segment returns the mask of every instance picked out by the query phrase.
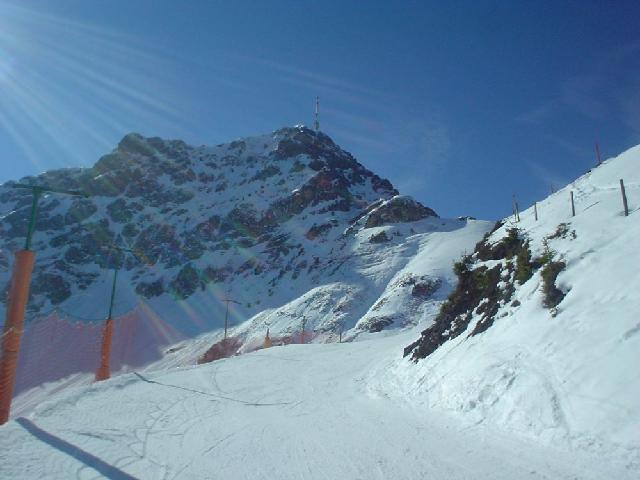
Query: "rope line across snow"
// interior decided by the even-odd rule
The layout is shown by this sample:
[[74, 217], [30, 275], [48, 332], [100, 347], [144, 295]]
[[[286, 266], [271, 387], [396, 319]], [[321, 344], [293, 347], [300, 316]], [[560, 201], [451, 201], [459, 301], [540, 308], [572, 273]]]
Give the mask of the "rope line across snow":
[[149, 379], [137, 372], [133, 372], [139, 379], [147, 383], [160, 385], [162, 386], [179, 389], [202, 395], [230, 401], [240, 403], [249, 406], [275, 406], [290, 405], [297, 402], [279, 402], [267, 403], [253, 402], [235, 398], [216, 394], [209, 392], [205, 392], [187, 387], [159, 382], [154, 380]]

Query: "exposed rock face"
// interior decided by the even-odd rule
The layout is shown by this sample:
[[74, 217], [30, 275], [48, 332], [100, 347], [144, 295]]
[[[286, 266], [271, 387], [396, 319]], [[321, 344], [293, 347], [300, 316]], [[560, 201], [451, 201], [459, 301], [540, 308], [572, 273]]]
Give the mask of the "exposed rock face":
[[[87, 296], [112, 266], [119, 264], [133, 294], [148, 299], [186, 299], [215, 285], [239, 278], [274, 289], [282, 281], [312, 274], [334, 262], [318, 249], [341, 238], [353, 219], [365, 218], [368, 226], [415, 221], [436, 213], [406, 197], [398, 197], [391, 183], [368, 170], [326, 136], [303, 127], [294, 127], [213, 147], [192, 147], [181, 141], [147, 138], [134, 133], [124, 136], [116, 149], [99, 159], [92, 168], [51, 171], [35, 177], [27, 177], [20, 182], [77, 190], [90, 194], [88, 199], [46, 194], [41, 200], [34, 241], [37, 258], [30, 308], [34, 312], [62, 304], [81, 291]], [[18, 249], [24, 238], [31, 201], [29, 191], [13, 189], [11, 181], [0, 187], [0, 253]], [[0, 270], [1, 287], [8, 283], [12, 259], [6, 254]], [[109, 254], [105, 247], [114, 244], [129, 247], [134, 254]]]
[[365, 224], [365, 228], [375, 227], [387, 224], [412, 222], [429, 217], [437, 217], [437, 214], [431, 209], [422, 205], [410, 197], [404, 196], [395, 196], [391, 199], [383, 203], [369, 213]]
[[362, 329], [367, 331], [373, 333], [379, 332], [393, 324], [395, 320], [392, 316], [378, 316], [369, 318], [366, 324], [361, 326]]
[[199, 285], [199, 272], [190, 264], [186, 264], [179, 272], [176, 278], [172, 281], [171, 286], [173, 291], [179, 299], [186, 299], [195, 292]]
[[385, 243], [390, 241], [385, 231], [383, 231], [371, 236], [368, 240], [372, 243]]
[[306, 232], [305, 237], [309, 240], [314, 240], [320, 236], [321, 236], [333, 228], [336, 224], [330, 222], [319, 225], [314, 225]]

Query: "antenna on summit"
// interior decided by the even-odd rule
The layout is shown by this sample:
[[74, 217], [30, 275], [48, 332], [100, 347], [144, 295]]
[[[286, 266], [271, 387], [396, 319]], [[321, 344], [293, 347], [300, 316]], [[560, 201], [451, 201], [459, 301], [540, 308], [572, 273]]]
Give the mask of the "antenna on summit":
[[315, 114], [315, 120], [314, 125], [316, 133], [319, 132], [320, 125], [319, 124], [319, 97], [316, 97]]

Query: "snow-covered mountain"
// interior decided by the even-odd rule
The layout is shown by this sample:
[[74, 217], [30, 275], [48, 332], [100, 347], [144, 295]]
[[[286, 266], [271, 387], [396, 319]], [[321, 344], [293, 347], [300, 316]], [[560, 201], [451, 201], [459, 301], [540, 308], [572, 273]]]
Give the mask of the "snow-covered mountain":
[[[0, 450], [7, 453], [0, 472], [9, 478], [24, 478], [24, 464], [29, 461], [31, 476], [62, 478], [82, 474], [121, 478], [232, 477], [271, 478], [533, 478], [636, 479], [640, 473], [640, 386], [636, 367], [640, 362], [640, 304], [637, 254], [640, 146], [606, 162], [531, 208], [497, 223], [443, 219], [363, 170], [355, 182], [353, 172], [363, 167], [329, 167], [326, 151], [318, 155], [307, 145], [332, 144], [326, 137], [298, 127], [244, 142], [246, 151], [260, 150], [267, 159], [256, 173], [275, 163], [288, 186], [276, 195], [279, 178], [263, 190], [270, 201], [232, 213], [241, 200], [235, 189], [227, 192], [215, 233], [231, 240], [210, 240], [201, 256], [187, 261], [198, 273], [195, 291], [176, 290], [185, 257], [182, 248], [168, 251], [155, 242], [154, 268], [133, 263], [124, 267], [131, 290], [162, 280], [158, 296], [145, 296], [145, 303], [179, 328], [181, 322], [201, 320], [200, 335], [164, 352], [162, 360], [89, 387], [91, 374], [69, 379], [52, 398], [47, 387], [16, 400], [17, 410], [30, 415], [1, 427]], [[295, 332], [303, 321], [315, 334], [314, 344], [278, 346], [202, 365], [192, 363], [220, 337], [221, 297], [228, 294], [237, 299], [232, 335], [242, 338], [247, 352], [261, 342], [268, 327], [275, 338]], [[172, 226], [176, 239], [195, 228], [195, 197], [182, 204], [187, 212], [158, 214], [184, 216]], [[297, 206], [256, 236], [248, 231], [284, 200]], [[279, 159], [280, 142], [304, 145], [304, 152]], [[224, 277], [203, 281], [202, 274], [209, 265], [226, 272]], [[619, 180], [625, 181], [630, 213], [623, 216]], [[256, 190], [243, 190], [243, 169], [233, 172], [237, 188], [253, 198]], [[319, 190], [308, 186], [320, 175], [337, 175]], [[74, 291], [62, 306], [80, 309], [83, 299]], [[103, 215], [116, 197], [92, 199]], [[96, 295], [107, 286], [97, 278], [85, 290]], [[215, 181], [203, 198], [215, 204]], [[124, 138], [147, 145], [159, 142], [136, 136]], [[136, 223], [155, 207], [144, 203]], [[129, 241], [141, 248], [139, 238], [152, 222]], [[318, 171], [310, 166], [317, 160], [328, 163]], [[253, 223], [237, 219], [251, 210]], [[154, 180], [160, 193], [167, 176]], [[341, 329], [348, 343], [335, 343]], [[316, 197], [320, 192], [333, 192], [330, 199]], [[331, 187], [346, 183], [348, 193]], [[575, 216], [568, 201], [573, 191]], [[140, 160], [148, 154], [136, 153], [130, 157]], [[274, 236], [283, 240], [272, 248]], [[349, 155], [334, 147], [339, 157]]]
[[[132, 134], [125, 136], [114, 151], [100, 159], [92, 168], [51, 171], [20, 182], [84, 191], [90, 198], [75, 198], [52, 194], [41, 199], [33, 245], [37, 255], [28, 312], [31, 319], [55, 308], [74, 318], [102, 319], [106, 313], [112, 274], [109, 268], [122, 265], [116, 296], [115, 316], [131, 311], [140, 302], [181, 333], [191, 336], [222, 327], [228, 297], [232, 325], [251, 319], [240, 331], [263, 336], [267, 327], [276, 335], [287, 335], [298, 329], [304, 316], [307, 328], [324, 341], [344, 331], [346, 335], [414, 323], [452, 288], [449, 265], [487, 229], [486, 222], [440, 219], [434, 211], [407, 197], [400, 196], [390, 183], [368, 170], [326, 136], [303, 127], [294, 127], [213, 147], [191, 147], [180, 141], [169, 141]], [[8, 285], [13, 251], [22, 247], [31, 201], [29, 191], [14, 189], [12, 181], [0, 187], [1, 284]], [[437, 271], [406, 268], [433, 233], [459, 238], [443, 256]], [[113, 244], [131, 248], [135, 255], [119, 252], [111, 260], [103, 248]]]

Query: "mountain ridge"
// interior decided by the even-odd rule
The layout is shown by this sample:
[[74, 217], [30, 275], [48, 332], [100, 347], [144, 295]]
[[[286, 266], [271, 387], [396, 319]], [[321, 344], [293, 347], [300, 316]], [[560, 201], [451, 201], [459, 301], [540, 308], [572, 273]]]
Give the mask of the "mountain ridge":
[[[85, 317], [100, 318], [94, 303], [104, 302], [97, 290], [106, 291], [107, 270], [119, 265], [123, 270], [122, 286], [129, 282], [133, 288], [118, 291], [117, 313], [133, 308], [138, 296], [146, 302], [169, 296], [180, 302], [190, 298], [198, 291], [212, 287], [217, 300], [224, 296], [222, 285], [231, 277], [252, 275], [254, 280], [270, 287], [256, 295], [271, 296], [282, 278], [329, 268], [329, 263], [339, 262], [325, 246], [340, 243], [344, 249], [345, 239], [359, 230], [438, 217], [434, 211], [399, 193], [389, 182], [364, 167], [353, 156], [336, 145], [327, 135], [301, 126], [281, 128], [269, 134], [248, 137], [212, 147], [193, 147], [180, 140], [165, 140], [133, 133], [125, 135], [114, 150], [100, 158], [92, 167], [57, 170], [20, 180], [24, 183], [43, 183], [54, 187], [82, 191], [91, 196], [84, 200], [52, 195], [42, 197], [33, 242], [37, 255], [29, 312], [31, 316], [53, 308], [64, 308]], [[0, 281], [6, 286], [11, 263], [10, 251], [17, 250], [26, 231], [26, 220], [31, 200], [29, 192], [11, 188], [14, 181], [0, 186], [0, 231], [3, 235]], [[111, 258], [103, 249], [112, 244], [131, 247], [136, 256], [115, 252]], [[247, 318], [261, 310], [243, 300], [244, 311], [238, 307], [237, 317]], [[192, 329], [193, 333], [219, 325], [219, 320], [208, 325]], [[389, 241], [379, 232], [380, 245]], [[305, 247], [316, 254], [305, 256]], [[222, 313], [215, 307], [216, 317]]]

